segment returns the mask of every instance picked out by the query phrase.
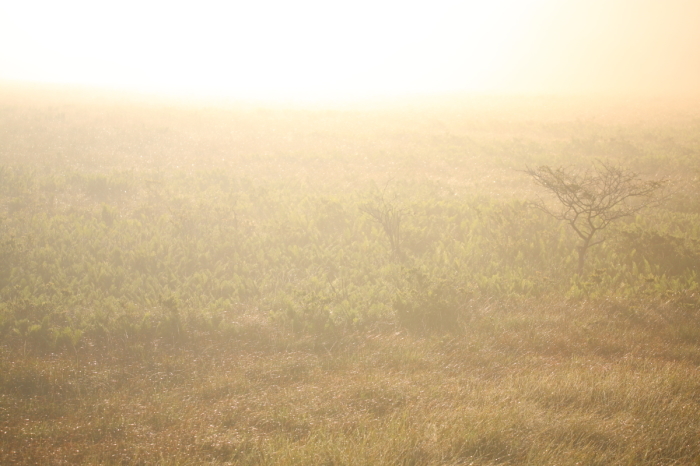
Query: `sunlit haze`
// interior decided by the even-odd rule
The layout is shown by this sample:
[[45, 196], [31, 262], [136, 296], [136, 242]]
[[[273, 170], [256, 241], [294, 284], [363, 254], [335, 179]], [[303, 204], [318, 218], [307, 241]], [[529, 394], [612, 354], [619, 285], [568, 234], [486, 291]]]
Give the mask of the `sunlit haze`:
[[348, 99], [363, 97], [460, 92], [479, 93], [609, 93], [697, 94], [700, 89], [700, 3], [696, 0], [526, 0], [407, 2], [392, 1], [328, 2], [315, 1], [201, 2], [130, 1], [114, 3], [69, 0], [61, 2], [36, 1], [4, 2], [0, 8], [0, 81], [54, 83], [169, 94], [264, 99]]

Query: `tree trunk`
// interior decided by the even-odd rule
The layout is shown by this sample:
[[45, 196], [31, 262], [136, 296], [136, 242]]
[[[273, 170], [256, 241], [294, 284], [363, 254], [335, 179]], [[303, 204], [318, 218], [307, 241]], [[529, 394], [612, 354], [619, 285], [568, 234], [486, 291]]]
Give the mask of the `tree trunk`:
[[583, 275], [585, 260], [586, 253], [590, 246], [590, 242], [592, 238], [592, 235], [585, 239], [583, 243], [578, 249], [579, 254], [578, 261], [578, 268], [577, 273], [581, 276]]
[[580, 277], [583, 274], [585, 257], [586, 249], [583, 248], [585, 247], [579, 247], [578, 266], [577, 272]]

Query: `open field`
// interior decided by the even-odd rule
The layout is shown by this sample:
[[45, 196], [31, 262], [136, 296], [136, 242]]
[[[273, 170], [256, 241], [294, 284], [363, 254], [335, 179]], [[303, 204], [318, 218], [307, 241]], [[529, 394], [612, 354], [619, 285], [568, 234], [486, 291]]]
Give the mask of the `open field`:
[[470, 310], [469, 324], [460, 332], [421, 338], [394, 327], [328, 335], [297, 335], [250, 323], [238, 337], [201, 338], [176, 347], [160, 341], [145, 346], [121, 343], [112, 352], [85, 348], [74, 354], [23, 357], [3, 351], [1, 462], [36, 464], [370, 464], [693, 464], [700, 456], [699, 343], [666, 323], [657, 309], [631, 309], [620, 303], [545, 303], [532, 301], [516, 304], [484, 302]]
[[[549, 98], [478, 99], [378, 105], [372, 108], [314, 109], [236, 107], [112, 101], [3, 92], [0, 106], [0, 464], [649, 464], [700, 464], [700, 114], [691, 107], [670, 106], [661, 102], [588, 102]], [[625, 166], [647, 179], [669, 179], [663, 203], [612, 224], [604, 233], [606, 241], [590, 250], [583, 274], [576, 273], [578, 239], [572, 230], [529, 203], [543, 194], [522, 170], [543, 165], [589, 167], [597, 160]], [[372, 212], [400, 217], [400, 228], [394, 228]]]

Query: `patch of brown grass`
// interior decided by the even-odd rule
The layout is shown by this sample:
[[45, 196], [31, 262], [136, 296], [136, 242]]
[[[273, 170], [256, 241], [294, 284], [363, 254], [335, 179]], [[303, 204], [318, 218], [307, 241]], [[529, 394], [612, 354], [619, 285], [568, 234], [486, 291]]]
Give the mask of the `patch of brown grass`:
[[[484, 464], [573, 464], [697, 464], [700, 452], [700, 343], [677, 331], [678, 323], [661, 317], [654, 307], [615, 303], [526, 302], [517, 304], [489, 303], [479, 307], [464, 330], [450, 335], [414, 335], [401, 330], [370, 330], [333, 336], [295, 335], [275, 327], [250, 326], [250, 333], [232, 340], [199, 338], [182, 345], [99, 351], [86, 347], [74, 354], [55, 356], [22, 356], [4, 348], [0, 364], [0, 464]], [[692, 318], [683, 324], [692, 328], [698, 324]]]

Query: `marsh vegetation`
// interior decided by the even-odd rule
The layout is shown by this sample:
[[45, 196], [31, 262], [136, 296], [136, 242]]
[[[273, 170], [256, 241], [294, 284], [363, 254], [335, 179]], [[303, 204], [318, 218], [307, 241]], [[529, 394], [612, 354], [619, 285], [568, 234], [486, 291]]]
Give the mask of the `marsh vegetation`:
[[[659, 106], [637, 107], [575, 103], [562, 99], [463, 99], [451, 104], [428, 102], [361, 109], [230, 108], [13, 99], [4, 95], [0, 110], [0, 463], [11, 464], [693, 464], [700, 459], [700, 293], [698, 287], [700, 260], [700, 117], [690, 111]], [[665, 181], [664, 202], [640, 210], [633, 206], [604, 225], [605, 240], [579, 254], [581, 238], [568, 222], [532, 205], [543, 192], [524, 169], [536, 167], [582, 173], [599, 163], [622, 168], [646, 187]]]

